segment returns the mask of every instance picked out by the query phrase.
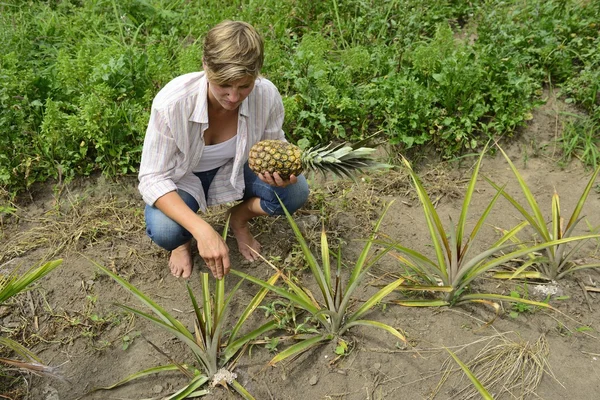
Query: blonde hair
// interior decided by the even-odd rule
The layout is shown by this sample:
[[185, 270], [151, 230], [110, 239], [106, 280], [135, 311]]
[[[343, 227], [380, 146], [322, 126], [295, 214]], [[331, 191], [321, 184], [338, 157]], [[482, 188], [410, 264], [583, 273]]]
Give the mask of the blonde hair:
[[209, 31], [204, 39], [203, 60], [204, 68], [208, 79], [218, 84], [224, 84], [248, 77], [257, 78], [263, 65], [264, 55], [264, 41], [255, 28], [246, 22], [226, 20], [218, 24]]

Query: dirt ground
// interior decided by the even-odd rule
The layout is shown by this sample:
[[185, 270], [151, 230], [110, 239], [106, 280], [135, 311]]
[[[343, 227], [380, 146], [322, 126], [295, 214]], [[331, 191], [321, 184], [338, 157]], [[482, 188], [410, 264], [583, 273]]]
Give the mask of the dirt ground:
[[[62, 379], [16, 374], [23, 383], [0, 398], [45, 400], [162, 398], [187, 382], [177, 371], [138, 380], [113, 390], [88, 393], [93, 388], [110, 385], [141, 369], [168, 363], [167, 356], [183, 363], [192, 361], [184, 346], [172, 336], [116, 307], [115, 303], [141, 307], [125, 290], [95, 268], [93, 261], [116, 271], [191, 327], [192, 309], [183, 281], [168, 274], [167, 253], [151, 243], [143, 229], [143, 203], [137, 192], [135, 177], [112, 182], [92, 176], [66, 185], [41, 185], [20, 202], [16, 216], [4, 217], [0, 234], [0, 265], [32, 265], [44, 259], [64, 258], [64, 263], [11, 305], [0, 310], [2, 332], [20, 340], [60, 373]], [[589, 269], [557, 282], [559, 291], [550, 302], [561, 312], [514, 310], [507, 303], [491, 326], [485, 324], [494, 317], [494, 309], [481, 304], [444, 308], [409, 308], [385, 302], [372, 310], [368, 317], [404, 330], [410, 345], [400, 343], [388, 333], [375, 329], [353, 328], [345, 338], [351, 343], [348, 355], [337, 358], [335, 341], [310, 351], [292, 361], [273, 367], [266, 366], [273, 354], [264, 343], [256, 343], [240, 359], [235, 370], [239, 381], [258, 399], [428, 399], [460, 399], [469, 383], [448, 359], [447, 346], [465, 362], [472, 360], [484, 347], [511, 341], [531, 352], [536, 342], [546, 344], [548, 366], [536, 390], [525, 398], [560, 399], [596, 399], [600, 397], [600, 295], [583, 290], [582, 286], [600, 287], [600, 272]], [[430, 241], [422, 210], [404, 172], [396, 171], [364, 179], [358, 184], [329, 180], [313, 181], [310, 203], [295, 216], [309, 241], [316, 247], [322, 219], [332, 240], [341, 240], [345, 262], [351, 263], [378, 217], [387, 201], [395, 200], [383, 222], [381, 232], [400, 242], [431, 254]], [[502, 140], [502, 145], [525, 178], [545, 213], [550, 216], [550, 200], [555, 188], [560, 195], [562, 211], [569, 216], [591, 173], [576, 160], [561, 168], [557, 162], [560, 152], [555, 140], [560, 134], [560, 113], [566, 106], [550, 96], [546, 105], [537, 110], [529, 124], [514, 140]], [[456, 221], [475, 156], [450, 163], [429, 163], [417, 159], [419, 172], [446, 223], [448, 215]], [[264, 248], [263, 255], [296, 274], [301, 283], [311, 286], [308, 270], [303, 267], [291, 229], [284, 218], [264, 218], [252, 226]], [[493, 227], [510, 228], [521, 220], [512, 206], [502, 199], [493, 211], [478, 246], [492, 243], [499, 237]], [[506, 191], [516, 195], [520, 192], [504, 158], [498, 154], [485, 157], [481, 172], [500, 184], [507, 183]], [[485, 278], [472, 289], [508, 295], [512, 290], [536, 300], [535, 283], [509, 282]], [[377, 265], [357, 297], [365, 296], [389, 277], [401, 272], [391, 256]], [[580, 232], [600, 224], [600, 189], [598, 185], [592, 191], [584, 209]], [[475, 221], [496, 191], [480, 178], [471, 207], [470, 221]], [[229, 237], [234, 267], [261, 278], [269, 277], [272, 269], [264, 263], [245, 264], [237, 253], [234, 239]], [[244, 282], [234, 301], [231, 314], [236, 315], [258, 289]], [[581, 251], [581, 262], [597, 262], [599, 242], [590, 242]], [[213, 389], [206, 399], [235, 399], [237, 395], [220, 387]], [[208, 217], [219, 228], [223, 227], [225, 207], [211, 210]], [[197, 254], [190, 285], [199, 293], [198, 272], [203, 265]], [[449, 379], [438, 388], [447, 365], [455, 368]], [[237, 277], [227, 277], [228, 289], [237, 281]], [[149, 340], [165, 353], [156, 352]], [[493, 372], [500, 380], [504, 372]], [[278, 351], [288, 345], [280, 342]], [[401, 297], [393, 294], [386, 301]], [[507, 394], [497, 398], [513, 398]]]

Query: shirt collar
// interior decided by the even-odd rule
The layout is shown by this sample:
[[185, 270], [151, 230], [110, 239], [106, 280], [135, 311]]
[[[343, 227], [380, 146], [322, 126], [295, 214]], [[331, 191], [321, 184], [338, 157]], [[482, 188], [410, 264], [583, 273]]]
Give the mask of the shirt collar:
[[[190, 121], [200, 123], [208, 123], [208, 82], [205, 74], [199, 81], [199, 87], [198, 96], [195, 107], [190, 117]], [[245, 117], [249, 117], [249, 97], [253, 94], [251, 93], [242, 103], [239, 108], [239, 114]]]
[[199, 81], [198, 95], [195, 107], [189, 119], [190, 121], [200, 123], [208, 124], [208, 99], [207, 95], [208, 91], [208, 83], [205, 75], [203, 75]]
[[239, 108], [239, 114], [245, 117], [248, 117], [249, 115], [249, 105], [248, 107], [249, 98], [252, 94], [252, 91], [249, 96], [243, 101]]

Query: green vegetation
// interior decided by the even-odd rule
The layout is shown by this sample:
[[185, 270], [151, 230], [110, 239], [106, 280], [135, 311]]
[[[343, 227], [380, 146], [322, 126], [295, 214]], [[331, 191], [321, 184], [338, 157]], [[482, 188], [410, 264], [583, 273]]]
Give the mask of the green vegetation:
[[[6, 305], [10, 299], [27, 290], [32, 285], [56, 268], [61, 265], [62, 260], [49, 261], [43, 264], [31, 267], [28, 271], [22, 272], [18, 268], [14, 268], [10, 271], [3, 264], [0, 269], [0, 306]], [[31, 351], [16, 341], [1, 334], [0, 339], [0, 349], [6, 349], [10, 350], [20, 357], [23, 361], [0, 357], [0, 364], [8, 365], [27, 370], [43, 373], [52, 374], [52, 368], [42, 364], [41, 360]]]
[[[231, 270], [232, 273], [273, 292], [289, 301], [294, 306], [309, 313], [321, 329], [313, 329], [308, 334], [295, 335], [300, 341], [276, 355], [269, 363], [274, 365], [289, 357], [294, 356], [324, 342], [330, 341], [341, 336], [352, 327], [360, 325], [382, 329], [406, 343], [406, 337], [392, 326], [376, 321], [362, 318], [404, 282], [404, 277], [396, 279], [362, 302], [357, 310], [350, 310], [353, 297], [370, 270], [387, 252], [386, 250], [371, 254], [372, 247], [383, 218], [390, 205], [389, 203], [376, 223], [370, 236], [349, 273], [349, 277], [344, 286], [341, 249], [337, 251], [337, 263], [335, 271], [331, 264], [332, 255], [326, 232], [322, 228], [320, 245], [321, 255], [321, 263], [318, 262], [293, 218], [283, 206], [285, 214], [299, 244], [314, 280], [319, 288], [324, 305], [317, 301], [309, 288], [296, 283], [292, 277], [288, 277], [274, 265], [262, 257], [262, 260], [268, 263], [280, 274], [289, 288], [284, 289], [237, 270]], [[347, 347], [340, 352], [335, 354], [344, 355]]]
[[431, 199], [408, 160], [402, 159], [411, 177], [422, 206], [432, 245], [435, 252], [435, 258], [430, 258], [425, 254], [393, 241], [381, 241], [380, 243], [395, 250], [401, 254], [394, 254], [399, 263], [413, 278], [418, 285], [400, 288], [411, 290], [422, 291], [445, 292], [444, 299], [397, 300], [393, 302], [406, 306], [420, 307], [427, 306], [450, 306], [470, 302], [475, 302], [493, 305], [498, 311], [498, 306], [495, 302], [507, 301], [513, 303], [523, 303], [549, 308], [548, 304], [532, 301], [524, 298], [487, 293], [469, 293], [469, 287], [473, 281], [480, 279], [491, 269], [502, 265], [512, 259], [555, 247], [562, 248], [566, 243], [588, 239], [594, 236], [570, 237], [566, 235], [549, 239], [539, 244], [520, 243], [516, 250], [516, 244], [510, 240], [529, 223], [533, 224], [529, 218], [503, 234], [496, 242], [478, 253], [472, 254], [472, 247], [500, 195], [507, 196], [501, 188], [495, 186], [498, 191], [477, 219], [471, 233], [467, 233], [467, 219], [482, 160], [486, 150], [486, 145], [475, 165], [465, 195], [457, 224], [450, 219], [450, 229], [445, 229], [441, 219]]
[[[505, 152], [500, 148], [501, 152], [507, 161], [520, 187], [531, 212], [496, 184], [489, 180], [490, 184], [517, 210], [538, 235], [540, 243], [548, 245], [543, 249], [546, 256], [535, 258], [530, 254], [539, 273], [537, 277], [541, 277], [551, 280], [557, 280], [578, 270], [600, 267], [600, 263], [594, 263], [582, 265], [578, 265], [574, 261], [584, 243], [590, 239], [597, 239], [600, 235], [594, 234], [576, 236], [574, 232], [581, 219], [580, 215], [589, 194], [600, 171], [600, 166], [593, 172], [568, 221], [565, 226], [565, 220], [561, 213], [559, 195], [555, 191], [552, 198], [550, 230], [547, 226], [546, 220], [532, 192], [521, 175]], [[516, 277], [534, 263], [528, 262], [511, 276]], [[577, 242], [573, 248], [567, 248], [567, 242], [562, 239], [571, 239]], [[523, 244], [521, 248], [527, 248]]]
[[[97, 266], [151, 311], [121, 307], [165, 330], [185, 344], [193, 356], [187, 363], [174, 361], [136, 373], [105, 389], [110, 389], [158, 372], [179, 371], [188, 378], [186, 385], [168, 397], [173, 399], [205, 395], [210, 378], [217, 384], [229, 383], [242, 397], [253, 398], [230, 374], [247, 345], [263, 342], [274, 353], [285, 344], [277, 333], [285, 329], [296, 342], [273, 357], [271, 365], [293, 357], [321, 343], [333, 342], [337, 358], [352, 352], [347, 330], [358, 325], [380, 328], [407, 344], [403, 331], [367, 317], [391, 303], [409, 306], [455, 306], [470, 302], [492, 305], [499, 312], [499, 302], [509, 302], [511, 317], [540, 308], [553, 310], [549, 303], [530, 300], [527, 291], [512, 290], [509, 295], [477, 292], [476, 283], [509, 261], [526, 259], [506, 277], [559, 279], [584, 268], [598, 268], [598, 264], [577, 265], [575, 257], [586, 239], [599, 239], [595, 229], [588, 235], [576, 236], [580, 213], [600, 171], [597, 130], [600, 125], [600, 2], [585, 0], [436, 1], [399, 0], [297, 1], [293, 0], [215, 1], [191, 2], [187, 0], [7, 0], [0, 3], [0, 201], [0, 226], [17, 211], [10, 198], [34, 183], [52, 179], [63, 181], [100, 171], [109, 176], [136, 173], [152, 99], [164, 84], [178, 75], [200, 69], [202, 38], [208, 29], [224, 19], [242, 19], [255, 25], [266, 38], [266, 62], [263, 73], [279, 87], [286, 110], [285, 130], [290, 140], [310, 146], [329, 141], [359, 141], [377, 133], [402, 151], [427, 145], [448, 158], [472, 151], [481, 152], [469, 182], [457, 223], [445, 227], [433, 201], [407, 159], [402, 159], [419, 198], [431, 239], [427, 255], [395, 240], [376, 240], [385, 209], [351, 268], [346, 269], [340, 251], [332, 252], [324, 228], [317, 257], [289, 213], [287, 217], [298, 244], [285, 273], [276, 265], [281, 259], [264, 260], [278, 271], [267, 282], [235, 269], [231, 271], [240, 279], [226, 296], [224, 279], [213, 282], [207, 273], [200, 273], [202, 297], [197, 297], [187, 286], [194, 313], [192, 330], [123, 278], [101, 266]], [[563, 162], [575, 156], [595, 169], [566, 226], [557, 195], [553, 198], [549, 225], [521, 175], [506, 157], [526, 201], [522, 204], [489, 180], [496, 190], [482, 214], [471, 220], [468, 213], [484, 153], [490, 140], [513, 135], [540, 103], [546, 87], [559, 88], [562, 99], [578, 108], [568, 116], [562, 134]], [[524, 220], [476, 255], [472, 247], [498, 200], [502, 198], [515, 207]], [[384, 255], [393, 253], [405, 272], [363, 300], [356, 299], [358, 289]], [[0, 304], [61, 263], [56, 261], [20, 274], [0, 272]], [[536, 383], [546, 364], [540, 358], [520, 356], [522, 347], [512, 346], [509, 351], [493, 348], [520, 377], [525, 370], [538, 371], [528, 382]], [[18, 358], [0, 358], [4, 364], [50, 372], [29, 349], [9, 338], [0, 336], [0, 344]], [[261, 287], [234, 324], [228, 326], [228, 306], [244, 280]], [[485, 398], [489, 380], [452, 356]], [[91, 327], [80, 335], [93, 338], [111, 319], [90, 313]], [[255, 322], [250, 316], [260, 307], [270, 320], [242, 335], [242, 326]], [[142, 334], [136, 331], [120, 338], [123, 352]], [[537, 242], [516, 239], [526, 225], [535, 232]], [[315, 297], [298, 273], [303, 266], [317, 289]], [[422, 291], [423, 297], [398, 298], [379, 304], [399, 292]], [[81, 326], [81, 319], [64, 314], [72, 328]], [[544, 354], [547, 344], [540, 342], [538, 348]], [[268, 293], [269, 304], [260, 305]], [[89, 306], [97, 300], [88, 295]]]
[[[473, 2], [416, 0], [306, 2], [271, 0], [226, 3], [209, 0], [199, 4], [182, 0], [78, 0], [27, 1], [8, 0], [0, 3], [0, 132], [0, 185], [13, 194], [39, 180], [67, 179], [101, 170], [109, 176], [136, 172], [152, 98], [163, 85], [175, 76], [200, 69], [202, 36], [213, 25], [224, 19], [243, 19], [255, 25], [266, 38], [266, 63], [263, 74], [275, 82], [283, 95], [286, 111], [285, 130], [293, 143], [305, 138], [312, 144], [332, 140], [356, 140], [381, 130], [389, 142], [407, 148], [432, 144], [442, 156], [449, 157], [480, 146], [491, 136], [509, 135], [529, 117], [534, 106], [540, 102], [543, 84], [560, 85], [568, 101], [581, 106], [590, 114], [584, 126], [597, 128], [600, 119], [598, 88], [600, 75], [599, 2], [579, 0], [525, 0]], [[572, 149], [586, 147], [570, 140]]]
[[[243, 281], [239, 281], [226, 296], [225, 291], [225, 279], [215, 280], [213, 291], [210, 284], [211, 278], [208, 273], [200, 273], [202, 297], [199, 303], [188, 281], [187, 290], [195, 313], [194, 330], [190, 331], [183, 323], [174, 317], [137, 288], [126, 280], [101, 265], [94, 263], [97, 268], [112, 278], [138, 300], [152, 311], [154, 315], [125, 305], [118, 305], [123, 309], [147, 320], [171, 334], [188, 347], [194, 356], [195, 366], [175, 361], [155, 345], [149, 342], [156, 350], [169, 359], [170, 364], [154, 367], [135, 373], [108, 387], [97, 388], [92, 390], [110, 390], [136, 379], [162, 372], [178, 370], [190, 380], [185, 386], [165, 398], [171, 400], [200, 397], [209, 393], [207, 386], [219, 384], [225, 387], [230, 386], [245, 399], [255, 399], [236, 379], [236, 374], [232, 373], [238, 353], [243, 352], [252, 340], [276, 328], [277, 324], [275, 320], [269, 321], [248, 333], [240, 336], [240, 330], [258, 307], [268, 293], [266, 289], [259, 290], [236, 321], [230, 332], [226, 325], [230, 303]], [[268, 280], [269, 285], [275, 284], [281, 274], [277, 273]], [[223, 237], [227, 238], [228, 222], [223, 232]]]
[[[229, 334], [224, 334], [227, 328], [225, 324], [230, 302], [243, 281], [237, 284], [229, 294], [225, 296], [225, 279], [215, 280], [214, 290], [210, 290], [210, 278], [208, 273], [201, 273], [202, 299], [198, 302], [189, 284], [187, 288], [195, 313], [194, 332], [190, 331], [183, 323], [175, 318], [132, 284], [97, 263], [97, 268], [112, 278], [132, 294], [143, 304], [152, 310], [155, 316], [125, 305], [118, 305], [123, 309], [148, 320], [171, 334], [188, 347], [194, 356], [195, 365], [175, 361], [155, 345], [149, 342], [162, 355], [169, 358], [170, 363], [137, 372], [110, 386], [92, 389], [95, 390], [109, 390], [146, 376], [169, 371], [179, 371], [190, 380], [184, 387], [166, 397], [166, 399], [173, 400], [204, 396], [209, 393], [207, 385], [217, 383], [225, 386], [229, 385], [245, 399], [254, 399], [236, 379], [236, 375], [232, 373], [238, 353], [244, 350], [250, 341], [271, 330], [275, 329], [277, 325], [275, 321], [269, 321], [243, 336], [239, 335], [239, 331], [267, 294], [267, 290], [258, 291], [239, 318]], [[277, 273], [268, 281], [273, 285], [279, 277]], [[123, 339], [123, 351], [132, 339]]]

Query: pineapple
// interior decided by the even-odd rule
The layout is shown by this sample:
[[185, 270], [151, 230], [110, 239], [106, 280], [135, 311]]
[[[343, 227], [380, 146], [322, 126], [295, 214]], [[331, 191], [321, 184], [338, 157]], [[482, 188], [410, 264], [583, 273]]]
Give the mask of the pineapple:
[[273, 173], [277, 171], [282, 179], [287, 180], [290, 175], [298, 176], [305, 170], [318, 171], [322, 173], [331, 172], [340, 177], [346, 176], [354, 180], [354, 172], [365, 169], [382, 168], [389, 168], [389, 165], [377, 162], [370, 156], [376, 149], [364, 147], [357, 148], [344, 143], [334, 146], [330, 144], [302, 150], [297, 146], [287, 142], [278, 140], [264, 140], [254, 144], [250, 150], [248, 163], [250, 167], [256, 174], [266, 172]]

